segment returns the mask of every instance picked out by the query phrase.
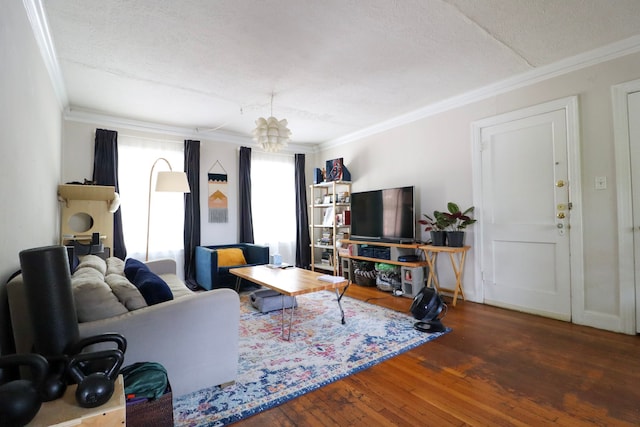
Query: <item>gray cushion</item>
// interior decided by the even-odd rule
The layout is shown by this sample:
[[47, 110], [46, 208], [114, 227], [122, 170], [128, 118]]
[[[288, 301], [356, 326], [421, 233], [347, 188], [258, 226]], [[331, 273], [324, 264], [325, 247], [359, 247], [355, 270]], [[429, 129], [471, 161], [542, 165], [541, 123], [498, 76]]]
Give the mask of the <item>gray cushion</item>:
[[124, 270], [125, 262], [117, 257], [110, 257], [106, 259], [106, 269], [105, 276], [112, 274], [118, 274], [124, 277]]
[[107, 283], [105, 282], [104, 275], [106, 271], [106, 262], [102, 259], [93, 255], [89, 255], [81, 258], [80, 263], [78, 267], [71, 278], [71, 282], [77, 316], [79, 322], [86, 322], [103, 319], [126, 313], [129, 311], [119, 300]]
[[108, 285], [104, 282], [104, 278], [98, 275], [99, 274], [82, 274], [71, 278], [72, 287], [78, 320], [80, 322], [86, 322], [103, 319], [127, 313], [128, 309], [121, 303]]
[[130, 311], [136, 310], [148, 306], [144, 298], [138, 289], [123, 275], [116, 273], [106, 275], [105, 280], [106, 282], [121, 303]]
[[100, 272], [104, 277], [107, 267], [106, 262], [101, 258], [95, 255], [88, 255], [80, 257], [80, 261], [76, 269], [76, 271], [83, 268], [92, 268]]

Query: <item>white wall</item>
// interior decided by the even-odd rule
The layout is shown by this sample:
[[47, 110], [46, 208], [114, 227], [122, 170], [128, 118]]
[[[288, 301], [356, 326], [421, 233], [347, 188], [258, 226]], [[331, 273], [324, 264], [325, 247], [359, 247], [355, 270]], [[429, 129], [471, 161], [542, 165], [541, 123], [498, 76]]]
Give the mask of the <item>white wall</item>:
[[[201, 159], [200, 168], [200, 178], [201, 182], [200, 189], [201, 195], [200, 199], [201, 207], [201, 245], [209, 245], [229, 244], [239, 242], [239, 201], [238, 197], [239, 193], [238, 171], [239, 157], [239, 147], [233, 144], [208, 141], [201, 141], [200, 155]], [[209, 223], [207, 203], [208, 194], [207, 174], [218, 160], [228, 175], [227, 194], [229, 206], [228, 223]], [[220, 172], [219, 166], [217, 166], [213, 171]]]
[[[640, 77], [640, 54], [633, 54], [470, 104], [343, 145], [325, 149], [315, 156], [315, 167], [322, 167], [324, 160], [343, 157], [354, 181], [353, 191], [403, 185], [415, 185], [418, 193], [416, 205], [418, 214], [430, 213], [435, 209], [445, 209], [447, 201], [457, 201], [463, 208], [473, 204], [470, 124], [476, 120], [572, 95], [579, 95], [582, 168], [585, 282], [584, 287], [584, 311], [595, 315], [618, 316], [620, 292], [618, 274], [616, 203], [616, 191], [610, 86]], [[478, 278], [474, 277], [474, 250], [468, 256], [464, 274], [465, 292], [471, 298], [481, 301], [482, 295], [474, 294]], [[607, 176], [608, 183], [607, 190], [594, 190], [595, 176]], [[444, 275], [451, 268], [444, 265], [438, 270]], [[472, 228], [468, 243], [474, 244]], [[587, 315], [585, 323], [591, 323]]]
[[19, 269], [19, 252], [25, 249], [50, 245], [58, 243], [59, 225], [57, 194], [57, 186], [60, 182], [61, 158], [61, 108], [50, 80], [32, 31], [24, 7], [20, 1], [4, 2], [0, 16], [0, 56], [2, 62], [0, 66], [0, 167], [2, 208], [0, 212], [0, 281], [5, 282], [9, 275]]

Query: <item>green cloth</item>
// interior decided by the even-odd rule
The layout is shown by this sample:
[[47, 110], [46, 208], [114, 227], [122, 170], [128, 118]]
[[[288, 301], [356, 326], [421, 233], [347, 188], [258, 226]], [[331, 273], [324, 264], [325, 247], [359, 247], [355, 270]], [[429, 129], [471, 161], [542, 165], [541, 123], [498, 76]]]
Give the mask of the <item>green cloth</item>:
[[376, 263], [375, 265], [375, 269], [380, 272], [395, 272], [399, 271], [399, 266], [385, 263]]
[[123, 368], [120, 373], [123, 375], [125, 396], [134, 395], [137, 397], [145, 397], [149, 399], [155, 399], [162, 396], [166, 392], [168, 385], [168, 378], [166, 369], [161, 364], [154, 362], [138, 362]]

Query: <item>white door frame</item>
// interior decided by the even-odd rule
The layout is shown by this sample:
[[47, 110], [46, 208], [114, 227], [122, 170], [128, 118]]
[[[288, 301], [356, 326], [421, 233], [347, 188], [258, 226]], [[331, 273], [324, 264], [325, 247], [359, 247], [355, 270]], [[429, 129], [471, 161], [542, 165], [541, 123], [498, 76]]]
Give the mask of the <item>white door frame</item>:
[[635, 286], [635, 273], [633, 223], [630, 141], [627, 98], [630, 93], [640, 91], [640, 79], [612, 86], [612, 107], [613, 115], [617, 205], [618, 235], [618, 266], [620, 297], [620, 330], [625, 333], [634, 334], [640, 331], [640, 317], [636, 325], [636, 307], [640, 307], [640, 292], [636, 292]]
[[[571, 305], [572, 319], [573, 323], [584, 323], [584, 274], [582, 208], [581, 175], [581, 163], [579, 134], [578, 96], [572, 96], [476, 121], [471, 124], [473, 188], [474, 212], [480, 226], [476, 231], [480, 233], [479, 238], [473, 239], [477, 242], [483, 242], [482, 217], [483, 208], [482, 191], [481, 132], [483, 128], [557, 110], [565, 109], [567, 128], [568, 168], [570, 201], [572, 205], [570, 217], [570, 239]], [[482, 256], [483, 250], [477, 250], [475, 258], [475, 278], [474, 289], [478, 297], [484, 302], [484, 293], [482, 267], [484, 263]]]

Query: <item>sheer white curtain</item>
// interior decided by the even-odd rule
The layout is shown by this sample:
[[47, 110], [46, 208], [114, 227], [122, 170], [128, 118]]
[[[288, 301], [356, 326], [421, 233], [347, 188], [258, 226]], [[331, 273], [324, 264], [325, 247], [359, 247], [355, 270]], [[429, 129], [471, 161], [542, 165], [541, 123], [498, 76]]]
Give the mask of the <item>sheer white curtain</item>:
[[252, 211], [255, 244], [269, 245], [271, 255], [280, 254], [284, 263], [295, 264], [296, 225], [295, 190], [295, 165], [293, 156], [269, 153], [252, 150], [251, 159]]
[[[164, 141], [125, 135], [119, 135], [118, 146], [119, 162], [118, 167], [124, 239], [129, 257], [144, 260], [146, 250], [149, 179], [152, 166], [157, 159], [164, 158], [169, 162], [173, 171], [184, 171], [184, 150], [181, 141]], [[174, 258], [179, 266], [183, 265], [184, 194], [178, 193], [156, 192], [155, 187], [157, 171], [169, 171], [168, 165], [162, 160], [156, 164], [153, 175], [151, 197], [151, 212], [149, 236], [149, 259]], [[178, 268], [178, 275], [183, 274], [182, 268]]]

